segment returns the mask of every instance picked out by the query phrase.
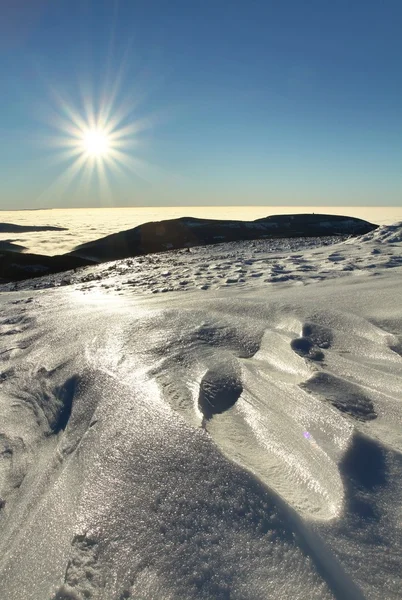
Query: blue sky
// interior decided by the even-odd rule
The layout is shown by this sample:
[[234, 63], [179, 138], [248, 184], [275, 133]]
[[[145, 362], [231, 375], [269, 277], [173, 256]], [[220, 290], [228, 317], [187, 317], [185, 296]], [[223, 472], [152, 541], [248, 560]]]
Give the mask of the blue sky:
[[[162, 205], [194, 204], [401, 205], [402, 193], [402, 4], [396, 0], [373, 1], [279, 0], [193, 0], [3, 0], [0, 9], [0, 82], [0, 183], [0, 208], [33, 208], [45, 206]], [[98, 166], [90, 176], [89, 161], [81, 160], [81, 170], [68, 181], [69, 168], [78, 155], [81, 142], [59, 127], [74, 115], [86, 120], [84, 107], [92, 104], [95, 120], [99, 115], [99, 107], [115, 90], [116, 94], [109, 118], [123, 117], [117, 128], [132, 127], [119, 148], [126, 158], [117, 171], [106, 154], [97, 158]], [[75, 159], [66, 155], [70, 149], [76, 149]]]

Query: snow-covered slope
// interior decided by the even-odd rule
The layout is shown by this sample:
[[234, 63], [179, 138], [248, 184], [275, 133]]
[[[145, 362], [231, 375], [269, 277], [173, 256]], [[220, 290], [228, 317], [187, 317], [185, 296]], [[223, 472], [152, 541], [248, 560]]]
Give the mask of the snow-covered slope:
[[402, 468], [402, 225], [333, 246], [285, 247], [267, 248], [263, 243], [237, 244], [120, 262], [17, 285], [18, 289], [3, 286], [0, 323], [0, 597], [8, 600], [141, 599], [193, 599], [397, 600], [402, 588], [401, 482]]

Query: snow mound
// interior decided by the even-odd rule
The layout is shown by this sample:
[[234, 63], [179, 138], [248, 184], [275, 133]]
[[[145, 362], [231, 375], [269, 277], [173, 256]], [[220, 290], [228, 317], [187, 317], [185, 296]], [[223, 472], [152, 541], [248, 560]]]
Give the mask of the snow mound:
[[[402, 242], [402, 222], [399, 222], [392, 225], [384, 225], [373, 231], [363, 235], [358, 238], [359, 241], [364, 242], [376, 242], [386, 244], [397, 244]], [[349, 240], [349, 243], [353, 243], [357, 241], [357, 240]]]
[[[57, 287], [34, 289], [39, 282], [28, 282], [12, 292], [3, 287], [0, 309], [0, 597], [9, 600], [157, 599], [176, 600], [399, 600], [402, 587], [402, 538], [400, 528], [402, 461], [402, 305], [402, 268], [399, 243], [378, 245], [355, 240], [354, 245], [293, 247], [271, 254], [261, 244], [197, 250], [104, 265], [72, 275], [68, 285], [61, 285], [63, 275], [42, 281]], [[163, 281], [188, 293], [155, 293]]]

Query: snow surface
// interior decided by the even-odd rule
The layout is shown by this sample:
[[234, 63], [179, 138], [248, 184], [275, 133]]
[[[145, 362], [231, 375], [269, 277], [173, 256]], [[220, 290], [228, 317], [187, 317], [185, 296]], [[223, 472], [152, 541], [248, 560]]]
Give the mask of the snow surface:
[[402, 223], [334, 245], [320, 246], [314, 241], [230, 244], [126, 260], [0, 288], [0, 598], [9, 600], [156, 599], [394, 600], [402, 596], [402, 301]]

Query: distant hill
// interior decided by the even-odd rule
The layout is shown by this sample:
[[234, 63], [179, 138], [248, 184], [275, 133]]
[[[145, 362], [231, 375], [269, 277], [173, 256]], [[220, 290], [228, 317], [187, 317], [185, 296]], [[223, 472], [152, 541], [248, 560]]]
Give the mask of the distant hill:
[[170, 250], [228, 242], [262, 239], [306, 237], [320, 237], [354, 235], [361, 235], [374, 231], [378, 226], [356, 218], [328, 215], [300, 214], [272, 216], [254, 221], [243, 221], [200, 219], [188, 217], [157, 222], [149, 222], [129, 230], [110, 235], [79, 246], [72, 252], [63, 255], [49, 256], [20, 253], [16, 248], [0, 249], [0, 277], [2, 281], [15, 281], [52, 274], [99, 263]]
[[185, 217], [157, 222], [151, 222], [80, 245], [70, 255], [94, 259], [101, 262], [175, 249], [233, 241], [286, 237], [315, 237], [337, 235], [361, 235], [376, 229], [378, 226], [357, 218], [320, 214], [296, 214], [294, 215], [277, 215], [251, 221], [216, 220]]
[[19, 244], [15, 244], [12, 240], [0, 240], [0, 251], [6, 250], [5, 251], [21, 252], [25, 250], [27, 248], [24, 246]]
[[54, 226], [43, 226], [25, 225], [21, 225], [6, 223], [0, 223], [0, 233], [13, 233], [30, 232], [53, 231], [67, 231], [69, 228]]
[[4, 250], [0, 250], [0, 281], [6, 282], [11, 281], [17, 281], [65, 271], [93, 264], [95, 263], [90, 260], [67, 255], [54, 256], [50, 256], [31, 254], [26, 254], [19, 252]]

